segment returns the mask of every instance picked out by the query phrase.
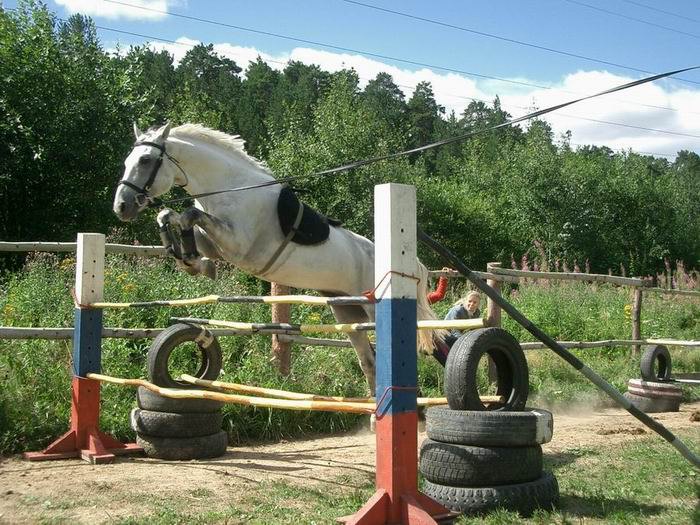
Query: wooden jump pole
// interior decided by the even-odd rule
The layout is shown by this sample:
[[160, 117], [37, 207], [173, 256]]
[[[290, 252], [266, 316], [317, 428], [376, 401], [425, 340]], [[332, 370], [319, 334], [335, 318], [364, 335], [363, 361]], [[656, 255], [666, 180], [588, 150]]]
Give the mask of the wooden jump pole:
[[[87, 378], [88, 374], [101, 372], [101, 340], [103, 323], [102, 309], [76, 307], [73, 341], [73, 365], [71, 423], [70, 430], [42, 451], [25, 453], [24, 458], [31, 460], [46, 460], [79, 457], [92, 463], [107, 463], [112, 461], [116, 455], [143, 451], [134, 444], [124, 444], [99, 430], [100, 390], [100, 382]], [[105, 243], [105, 235], [92, 233], [79, 233], [77, 241], [77, 257], [75, 291], [78, 303], [87, 304], [101, 300], [103, 295]]]
[[417, 452], [417, 410], [416, 295], [417, 291], [416, 204], [415, 187], [398, 184], [384, 184], [375, 187], [375, 274], [376, 296], [379, 301], [376, 307], [376, 399], [376, 492], [357, 513], [338, 519], [346, 524], [361, 525], [399, 524], [436, 524], [438, 519], [452, 516], [450, 511], [418, 491]]

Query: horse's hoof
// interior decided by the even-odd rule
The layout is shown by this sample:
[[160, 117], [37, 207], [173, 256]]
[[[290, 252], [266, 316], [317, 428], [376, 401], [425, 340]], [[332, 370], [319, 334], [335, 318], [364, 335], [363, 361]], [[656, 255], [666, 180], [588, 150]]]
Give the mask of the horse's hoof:
[[201, 270], [204, 275], [210, 279], [215, 280], [217, 276], [217, 270], [215, 265], [213, 261], [207, 258], [201, 258]]

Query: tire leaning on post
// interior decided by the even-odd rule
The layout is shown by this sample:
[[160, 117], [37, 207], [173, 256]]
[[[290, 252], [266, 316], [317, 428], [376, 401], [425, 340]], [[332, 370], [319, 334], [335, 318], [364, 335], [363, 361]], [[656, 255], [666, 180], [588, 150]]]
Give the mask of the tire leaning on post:
[[[446, 362], [444, 379], [446, 396], [451, 410], [483, 410], [520, 411], [525, 407], [529, 392], [528, 366], [522, 348], [511, 334], [500, 328], [494, 327], [474, 330], [459, 338], [451, 348]], [[477, 382], [477, 373], [480, 361], [483, 356], [490, 356], [496, 368], [497, 388], [496, 395], [505, 397], [504, 403], [487, 407], [481, 402]]]
[[171, 326], [161, 332], [154, 340], [148, 352], [147, 359], [148, 375], [151, 382], [159, 386], [169, 388], [187, 388], [192, 386], [188, 383], [178, 381], [171, 376], [168, 363], [174, 349], [183, 343], [195, 342], [201, 353], [202, 361], [198, 371], [193, 375], [199, 379], [216, 380], [220, 373], [222, 366], [222, 352], [217, 339], [205, 329], [189, 324], [179, 323]]
[[670, 353], [667, 347], [663, 345], [654, 345], [646, 348], [641, 359], [640, 370], [642, 379], [649, 381], [668, 381], [671, 377], [671, 358]]

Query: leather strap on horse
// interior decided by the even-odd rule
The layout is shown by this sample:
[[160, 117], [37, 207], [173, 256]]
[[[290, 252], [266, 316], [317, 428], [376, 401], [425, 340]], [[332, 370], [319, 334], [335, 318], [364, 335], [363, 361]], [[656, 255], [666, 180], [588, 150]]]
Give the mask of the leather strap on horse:
[[261, 271], [254, 273], [259, 276], [264, 275], [277, 260], [286, 247], [297, 232], [303, 216], [304, 209], [304, 205], [300, 200], [298, 211], [293, 225], [283, 241]]

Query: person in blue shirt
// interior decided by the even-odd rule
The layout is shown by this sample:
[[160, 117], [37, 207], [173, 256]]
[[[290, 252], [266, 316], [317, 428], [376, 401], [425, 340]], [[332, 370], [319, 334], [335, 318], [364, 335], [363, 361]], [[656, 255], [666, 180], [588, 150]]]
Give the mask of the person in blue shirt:
[[[475, 291], [471, 291], [467, 295], [452, 306], [446, 315], [444, 320], [467, 319], [481, 318], [480, 303], [480, 295]], [[445, 341], [450, 348], [458, 338], [462, 335], [462, 331], [458, 330], [454, 330], [446, 337]]]

